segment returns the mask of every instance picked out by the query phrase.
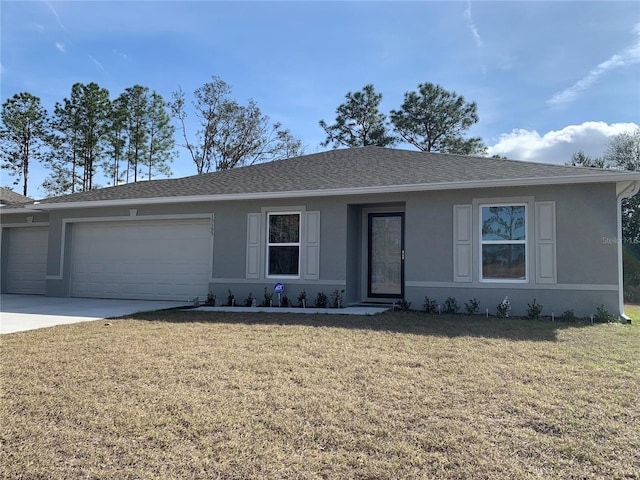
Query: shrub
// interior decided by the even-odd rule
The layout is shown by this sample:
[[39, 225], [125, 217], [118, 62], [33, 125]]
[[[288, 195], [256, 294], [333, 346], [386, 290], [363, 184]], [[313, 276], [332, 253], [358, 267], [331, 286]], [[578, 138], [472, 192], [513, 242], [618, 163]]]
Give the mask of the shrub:
[[455, 298], [450, 296], [445, 300], [444, 305], [444, 312], [448, 314], [457, 314], [460, 308]]
[[285, 308], [290, 306], [290, 302], [288, 298], [285, 294], [282, 294], [280, 298], [280, 306]]
[[528, 318], [535, 320], [539, 319], [543, 309], [543, 306], [536, 302], [536, 299], [534, 298], [533, 302], [528, 304], [527, 313]]
[[332, 292], [331, 297], [331, 307], [334, 308], [341, 308], [342, 304], [342, 294], [343, 294], [345, 290], [339, 290], [337, 289]]
[[404, 299], [402, 299], [398, 301], [397, 306], [399, 310], [404, 311], [408, 311], [410, 310], [411, 302], [408, 302]]
[[228, 292], [227, 301], [227, 305], [230, 306], [234, 306], [235, 304], [235, 298], [233, 294], [229, 288]]
[[214, 292], [209, 292], [206, 300], [205, 305], [210, 306], [215, 306], [216, 304], [216, 296], [212, 293]]
[[315, 307], [318, 308], [325, 308], [327, 307], [328, 299], [326, 295], [322, 292], [318, 292], [318, 293], [315, 299]]
[[479, 313], [479, 306], [480, 302], [477, 298], [469, 299], [469, 303], [465, 302], [465, 312], [470, 315], [475, 315]]
[[269, 292], [268, 291], [266, 287], [264, 289], [264, 296], [263, 301], [261, 306], [265, 307], [269, 307], [272, 306], [273, 294]]
[[303, 289], [301, 293], [297, 296], [299, 307], [305, 307], [306, 305], [307, 298], [307, 294], [305, 290]]
[[423, 307], [426, 313], [431, 314], [433, 314], [437, 312], [437, 303], [435, 300], [431, 300], [428, 296], [425, 296]]
[[604, 304], [601, 304], [597, 309], [594, 317], [594, 321], [597, 322], [601, 323], [610, 322], [613, 320], [613, 315], [608, 312], [604, 306]]
[[244, 301], [244, 306], [247, 307], [251, 307], [255, 304], [254, 303], [255, 298], [252, 296], [252, 292], [249, 292], [248, 298], [247, 296]]
[[578, 320], [574, 313], [573, 309], [570, 309], [565, 311], [562, 315], [562, 319], [565, 321], [574, 323]]

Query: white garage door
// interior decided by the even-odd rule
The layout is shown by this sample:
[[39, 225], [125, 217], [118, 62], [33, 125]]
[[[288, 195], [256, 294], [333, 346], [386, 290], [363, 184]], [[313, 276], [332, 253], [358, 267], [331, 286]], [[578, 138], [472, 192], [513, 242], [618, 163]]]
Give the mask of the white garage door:
[[208, 282], [211, 276], [212, 239], [210, 219], [189, 219], [185, 220], [167, 220], [83, 223], [75, 224], [72, 230], [71, 275], [71, 295], [79, 297], [176, 300], [183, 301], [196, 297], [205, 298], [208, 291]]
[[7, 268], [7, 292], [15, 294], [45, 294], [45, 282], [47, 259], [48, 227], [21, 227], [19, 228], [11, 228], [9, 232]]

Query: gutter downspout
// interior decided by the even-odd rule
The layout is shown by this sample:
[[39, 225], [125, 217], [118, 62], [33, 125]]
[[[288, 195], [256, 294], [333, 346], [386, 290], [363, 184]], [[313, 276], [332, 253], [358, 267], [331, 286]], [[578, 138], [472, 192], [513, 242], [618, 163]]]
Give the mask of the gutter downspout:
[[[617, 196], [617, 214], [618, 256], [618, 279], [619, 301], [619, 315], [627, 321], [631, 320], [624, 312], [623, 270], [623, 248], [624, 240], [622, 236], [622, 200], [634, 196], [640, 189], [640, 182], [636, 181], [628, 185], [622, 187], [622, 190], [618, 191]], [[622, 184], [617, 184], [619, 189]]]

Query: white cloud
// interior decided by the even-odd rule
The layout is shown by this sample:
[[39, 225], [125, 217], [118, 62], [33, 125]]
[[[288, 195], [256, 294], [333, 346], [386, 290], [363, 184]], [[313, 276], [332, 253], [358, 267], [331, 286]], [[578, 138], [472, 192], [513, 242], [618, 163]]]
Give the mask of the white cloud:
[[66, 53], [66, 46], [64, 43], [60, 42], [55, 42], [55, 46], [60, 52], [65, 53]]
[[64, 31], [68, 33], [68, 31], [62, 22], [56, 10], [53, 5], [50, 1], [46, 1], [45, 3], [49, 9], [53, 14], [60, 28]]
[[106, 71], [103, 65], [95, 58], [91, 55], [88, 55], [90, 60], [98, 67], [101, 71], [106, 73]]
[[[481, 52], [483, 45], [483, 41], [475, 24], [472, 17], [471, 12], [471, 0], [468, 0], [466, 10], [465, 8], [464, 15], [465, 21], [468, 27], [472, 34], [478, 51], [478, 55], [481, 56]], [[481, 67], [484, 74], [486, 75], [486, 66], [481, 62]]]
[[123, 59], [128, 59], [128, 55], [119, 51], [115, 49], [113, 49], [112, 52], [113, 54], [118, 56]]
[[467, 3], [467, 7], [465, 10], [464, 15], [467, 26], [470, 30], [474, 38], [477, 47], [480, 48], [484, 45], [481, 37], [474, 23], [473, 19], [471, 15], [471, 1], [469, 0]]
[[611, 70], [618, 68], [640, 63], [640, 22], [634, 26], [633, 32], [638, 36], [635, 44], [628, 48], [622, 53], [612, 55], [609, 59], [601, 63], [587, 73], [587, 75], [568, 88], [555, 94], [546, 103], [555, 106], [571, 102], [577, 97], [579, 93], [585, 90], [595, 83], [600, 77]]
[[569, 125], [560, 130], [551, 131], [541, 135], [536, 130], [515, 129], [510, 133], [502, 134], [496, 144], [488, 147], [488, 154], [504, 156], [515, 159], [558, 164], [563, 164], [571, 159], [572, 155], [580, 150], [591, 156], [601, 156], [606, 149], [608, 140], [613, 136], [639, 128], [636, 123], [615, 123], [610, 125], [604, 122], [585, 122], [579, 125]]
[[35, 31], [39, 33], [41, 33], [45, 32], [45, 28], [43, 25], [36, 23], [30, 23], [28, 26], [28, 28]]

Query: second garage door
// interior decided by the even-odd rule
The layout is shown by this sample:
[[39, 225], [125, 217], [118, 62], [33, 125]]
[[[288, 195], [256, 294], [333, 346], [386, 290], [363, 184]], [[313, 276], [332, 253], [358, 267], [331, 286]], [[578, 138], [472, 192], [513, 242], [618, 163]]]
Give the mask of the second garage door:
[[9, 240], [7, 266], [7, 293], [22, 294], [45, 294], [45, 281], [47, 261], [48, 227], [21, 227], [9, 229]]
[[71, 276], [71, 295], [79, 297], [174, 300], [184, 301], [198, 296], [202, 299], [207, 295], [212, 263], [212, 237], [210, 219], [190, 219], [186, 220], [167, 220], [81, 223], [74, 225], [72, 231]]

